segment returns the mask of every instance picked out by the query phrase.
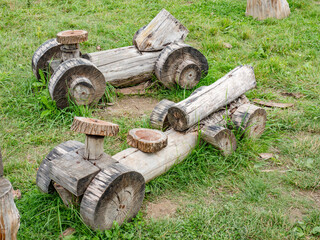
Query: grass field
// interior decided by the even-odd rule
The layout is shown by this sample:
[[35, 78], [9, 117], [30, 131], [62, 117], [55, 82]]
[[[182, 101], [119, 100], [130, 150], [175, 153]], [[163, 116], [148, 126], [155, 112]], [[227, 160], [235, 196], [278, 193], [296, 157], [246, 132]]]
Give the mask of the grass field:
[[[288, 0], [292, 13], [287, 19], [258, 21], [245, 16], [246, 0], [180, 0], [174, 1], [156, 0], [152, 1], [132, 0], [115, 1], [111, 0], [80, 1], [50, 0], [0, 0], [0, 119], [0, 143], [4, 160], [5, 175], [22, 193], [22, 198], [15, 201], [22, 217], [18, 239], [58, 239], [61, 232], [71, 226], [77, 231], [64, 239], [297, 239], [318, 239], [320, 235], [320, 36], [320, 2], [311, 0]], [[198, 86], [211, 84], [239, 64], [248, 64], [254, 67], [258, 87], [247, 94], [250, 99], [258, 98], [268, 101], [294, 103], [294, 107], [285, 109], [267, 109], [268, 117], [266, 130], [259, 140], [244, 139], [240, 141], [237, 151], [227, 158], [209, 145], [202, 144], [181, 164], [174, 167], [167, 173], [147, 184], [143, 208], [133, 222], [118, 226], [108, 231], [92, 231], [83, 224], [79, 215], [79, 209], [66, 209], [57, 194], [49, 195], [40, 193], [35, 184], [37, 167], [51, 149], [60, 143], [71, 139], [84, 141], [84, 136], [69, 131], [73, 116], [100, 116], [101, 108], [72, 107], [59, 111], [50, 99], [45, 82], [38, 82], [31, 71], [31, 59], [34, 52], [41, 44], [65, 29], [86, 29], [89, 33], [89, 40], [81, 46], [82, 52], [94, 52], [99, 44], [103, 50], [131, 45], [134, 32], [149, 22], [162, 8], [166, 8], [190, 30], [186, 42], [199, 50], [207, 57], [210, 67], [208, 76], [201, 81]], [[124, 116], [111, 119], [121, 128], [119, 136], [105, 143], [105, 150], [112, 155], [128, 146], [125, 142], [127, 131], [132, 127], [148, 127], [148, 116], [136, 117]], [[151, 203], [160, 203], [169, 200], [177, 209], [169, 218], [151, 219], [147, 217], [147, 206]], [[179, 101], [190, 95], [192, 90], [185, 91], [181, 89], [169, 90], [156, 84], [152, 94], [146, 94], [158, 100], [165, 98], [175, 101]], [[259, 158], [259, 153], [273, 152], [273, 158], [266, 160]], [[302, 98], [281, 95], [285, 93], [302, 93]], [[234, 46], [230, 50], [223, 47], [224, 41]]]

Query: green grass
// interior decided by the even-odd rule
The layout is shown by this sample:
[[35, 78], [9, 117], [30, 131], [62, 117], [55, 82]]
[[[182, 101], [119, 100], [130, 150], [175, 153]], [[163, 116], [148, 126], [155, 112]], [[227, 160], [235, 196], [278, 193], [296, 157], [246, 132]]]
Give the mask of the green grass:
[[[317, 239], [320, 235], [320, 197], [320, 176], [320, 34], [319, 30], [320, 8], [319, 2], [308, 0], [288, 0], [292, 12], [287, 19], [258, 21], [245, 16], [246, 0], [153, 1], [131, 0], [64, 1], [0, 0], [0, 36], [1, 40], [0, 57], [0, 136], [6, 176], [22, 193], [22, 199], [15, 201], [22, 217], [18, 239], [58, 239], [61, 231], [73, 226], [77, 232], [65, 239], [273, 239]], [[226, 158], [212, 147], [203, 143], [182, 163], [156, 179], [147, 184], [143, 209], [133, 221], [106, 231], [92, 231], [82, 223], [78, 208], [66, 209], [57, 194], [47, 195], [40, 193], [35, 184], [36, 171], [41, 161], [51, 149], [60, 143], [72, 139], [83, 141], [84, 137], [69, 131], [73, 116], [98, 116], [100, 109], [72, 106], [63, 110], [57, 109], [49, 97], [45, 81], [38, 82], [33, 75], [31, 68], [31, 59], [34, 52], [41, 44], [65, 29], [86, 29], [89, 33], [89, 40], [81, 46], [82, 52], [94, 52], [99, 44], [103, 50], [131, 45], [134, 32], [149, 22], [162, 8], [166, 8], [190, 30], [186, 42], [200, 50], [207, 57], [210, 66], [209, 73], [196, 87], [212, 83], [240, 64], [249, 64], [254, 67], [258, 87], [247, 94], [250, 99], [258, 98], [269, 101], [294, 103], [294, 107], [287, 109], [267, 109], [268, 117], [267, 128], [261, 138], [256, 140], [242, 139], [236, 152]], [[105, 144], [106, 151], [113, 154], [127, 147], [125, 142], [127, 130], [134, 127], [148, 127], [148, 117], [135, 118], [124, 117], [112, 119], [121, 129], [118, 137]], [[146, 204], [166, 198], [180, 204], [176, 213], [169, 219], [151, 220], [146, 217]], [[193, 90], [174, 89], [168, 90], [157, 84], [153, 96], [159, 100], [163, 98], [179, 101], [190, 95]], [[281, 95], [282, 92], [302, 93], [303, 97], [299, 99]], [[258, 153], [272, 152], [274, 157], [267, 160], [260, 159]], [[233, 45], [232, 49], [223, 48], [224, 41]]]

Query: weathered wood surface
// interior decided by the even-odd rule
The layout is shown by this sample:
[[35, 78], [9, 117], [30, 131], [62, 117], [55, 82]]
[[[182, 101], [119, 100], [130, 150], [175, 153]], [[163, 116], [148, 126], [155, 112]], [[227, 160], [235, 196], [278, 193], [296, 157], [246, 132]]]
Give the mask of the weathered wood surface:
[[246, 13], [247, 16], [251, 16], [258, 19], [259, 20], [263, 20], [269, 18], [273, 18], [282, 19], [288, 17], [290, 14], [290, 9], [287, 0], [247, 0], [247, 4]]
[[13, 196], [12, 191], [13, 190], [10, 181], [2, 177], [0, 179], [0, 220], [1, 218], [0, 225], [0, 239], [11, 240], [16, 240], [17, 238], [17, 234], [20, 224], [20, 218], [18, 210], [15, 205]]
[[120, 225], [125, 221], [130, 221], [138, 213], [144, 199], [145, 183], [143, 176], [139, 173], [119, 163], [114, 163], [106, 169], [99, 172], [89, 185], [82, 199], [80, 207], [80, 213], [85, 223], [94, 229], [98, 229], [103, 230], [112, 228], [114, 220]]
[[59, 108], [63, 108], [69, 105], [68, 99], [69, 89], [71, 94], [75, 91], [70, 89], [72, 88], [79, 87], [79, 84], [73, 85], [72, 86], [72, 82], [79, 78], [85, 78], [89, 80], [94, 89], [92, 92], [92, 87], [84, 82], [83, 81], [81, 86], [82, 90], [79, 98], [76, 98], [79, 96], [70, 94], [73, 99], [79, 104], [86, 104], [97, 103], [103, 95], [105, 91], [106, 85], [104, 77], [102, 73], [89, 61], [85, 59], [79, 58], [77, 59], [71, 59], [64, 62], [59, 65], [56, 70], [51, 77], [50, 81], [48, 86], [51, 98], [56, 101], [56, 103]]
[[149, 153], [154, 153], [159, 151], [165, 147], [167, 146], [167, 142], [168, 142], [166, 134], [160, 131], [151, 129], [141, 128], [137, 128], [135, 129], [131, 129], [128, 133], [127, 138], [127, 142], [130, 146], [138, 149], [144, 152]]
[[69, 152], [60, 157], [61, 158], [54, 159], [48, 163], [49, 169], [49, 176], [52, 180], [65, 188], [76, 196], [79, 196], [83, 194], [91, 181], [100, 170], [100, 169], [88, 161], [84, 159], [78, 154], [74, 151], [75, 152]]
[[36, 181], [36, 183], [40, 190], [45, 193], [52, 193], [55, 191], [52, 182], [51, 178], [49, 176], [49, 162], [53, 160], [53, 159], [57, 159], [69, 152], [75, 151], [84, 148], [84, 144], [80, 142], [71, 140], [60, 144], [51, 150], [50, 152], [44, 159], [41, 163], [37, 172]]
[[119, 130], [119, 126], [116, 124], [97, 119], [83, 117], [79, 117], [75, 116], [71, 128], [71, 130], [89, 135], [102, 136], [114, 136], [118, 134]]
[[58, 193], [60, 197], [65, 205], [65, 206], [70, 207], [76, 203], [78, 198], [75, 196], [70, 192], [66, 189], [60, 185], [56, 183], [53, 184], [53, 185], [55, 189]]
[[156, 177], [166, 172], [174, 165], [184, 160], [195, 147], [197, 144], [197, 132], [183, 133], [177, 132], [173, 130], [168, 130], [170, 131], [165, 132], [168, 137], [168, 142], [167, 146], [155, 154], [145, 153], [135, 148], [129, 148], [120, 152], [113, 156], [114, 159], [118, 161], [122, 164], [129, 167], [142, 174], [146, 182], [150, 181]]
[[206, 58], [201, 52], [194, 48], [186, 44], [182, 43], [174, 43], [169, 45], [161, 51], [161, 53], [156, 63], [155, 68], [155, 74], [159, 80], [163, 84], [169, 88], [173, 88], [177, 84], [183, 88], [190, 89], [192, 88], [199, 82], [200, 78], [206, 76], [208, 72], [208, 63]]
[[76, 44], [87, 41], [88, 39], [88, 32], [84, 30], [64, 30], [66, 31], [59, 32], [57, 35], [57, 41], [62, 44]]
[[98, 136], [86, 135], [85, 142], [85, 149], [83, 157], [87, 160], [94, 160], [98, 159], [103, 155], [104, 151], [104, 136]]
[[237, 127], [241, 129], [244, 133], [246, 137], [256, 138], [258, 137], [264, 132], [266, 124], [267, 116], [266, 111], [262, 108], [256, 106], [252, 104], [245, 104], [241, 106], [237, 109], [237, 110], [232, 116], [232, 120], [236, 126]]
[[174, 102], [164, 99], [163, 99], [155, 106], [150, 116], [150, 125], [154, 128], [158, 129], [163, 130], [167, 129], [170, 125], [169, 124], [167, 116], [168, 110], [171, 106], [175, 104]]
[[252, 88], [256, 87], [256, 82], [253, 70], [253, 68], [249, 66], [239, 66], [214, 83], [195, 94], [169, 108], [168, 113], [168, 119], [171, 126], [176, 130], [181, 131], [186, 130], [214, 112], [224, 107]]
[[48, 72], [49, 70], [49, 62], [52, 60], [59, 59], [61, 58], [61, 54], [60, 45], [55, 38], [54, 39], [50, 39], [41, 45], [35, 52], [32, 58], [32, 68], [33, 72], [37, 79], [40, 79], [39, 70], [41, 70], [44, 72]]
[[166, 46], [171, 43], [179, 41], [184, 41], [189, 32], [187, 28], [185, 27], [174, 17], [166, 10], [162, 9], [152, 21], [146, 26], [138, 30], [134, 36], [133, 40], [133, 44], [141, 51], [157, 51], [162, 50]]
[[133, 46], [128, 46], [130, 47], [125, 47], [114, 49], [93, 53], [87, 54], [86, 56], [103, 74], [105, 78], [105, 81], [116, 87], [122, 87], [135, 85], [151, 78], [153, 74], [154, 70], [154, 66], [160, 52], [139, 52], [137, 48]]
[[228, 155], [235, 151], [237, 147], [236, 139], [232, 131], [223, 127], [214, 125], [205, 125], [203, 129], [201, 131], [201, 138], [218, 149], [221, 150], [223, 155]]

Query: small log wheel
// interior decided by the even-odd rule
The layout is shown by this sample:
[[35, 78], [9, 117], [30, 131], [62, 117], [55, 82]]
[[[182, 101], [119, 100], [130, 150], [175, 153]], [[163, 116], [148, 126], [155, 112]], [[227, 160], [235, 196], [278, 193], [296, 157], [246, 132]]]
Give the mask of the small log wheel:
[[103, 230], [112, 228], [114, 220], [120, 225], [125, 221], [129, 221], [137, 215], [144, 199], [145, 187], [145, 181], [143, 176], [139, 173], [130, 169], [119, 163], [114, 163], [107, 168], [99, 172], [92, 181], [83, 196], [80, 207], [80, 213], [85, 223], [94, 229], [98, 229]]
[[62, 44], [75, 44], [87, 41], [88, 39], [88, 32], [84, 30], [68, 30], [60, 32], [57, 35], [57, 41]]
[[61, 44], [59, 44], [57, 40], [55, 38], [47, 41], [40, 46], [35, 52], [32, 58], [32, 69], [34, 74], [39, 81], [40, 77], [39, 70], [41, 70], [45, 73], [49, 73], [49, 66], [48, 62], [52, 60], [61, 59], [61, 53], [62, 55], [60, 48]]
[[266, 111], [264, 109], [251, 104], [245, 104], [241, 106], [240, 106], [232, 116], [232, 120], [236, 126], [238, 128], [244, 131], [245, 137], [257, 138], [261, 136], [265, 129], [267, 117]]
[[158, 58], [155, 67], [155, 73], [157, 77], [165, 86], [169, 88], [173, 88], [177, 84], [183, 88], [190, 89], [194, 87], [199, 81], [203, 77], [207, 75], [208, 71], [208, 64], [207, 60], [203, 54], [196, 49], [186, 44], [182, 43], [173, 43], [164, 48]]
[[45, 193], [51, 193], [55, 192], [55, 189], [53, 185], [52, 181], [49, 176], [49, 168], [48, 164], [51, 160], [56, 159], [69, 152], [75, 151], [79, 149], [84, 147], [84, 144], [80, 142], [71, 140], [60, 144], [54, 148], [50, 152], [44, 159], [41, 163], [38, 169], [36, 179], [36, 183], [40, 190]]
[[158, 152], [159, 151], [163, 148], [167, 146], [168, 139], [166, 134], [160, 131], [152, 129], [140, 128], [136, 128], [138, 129], [131, 129], [128, 134], [127, 137], [127, 143], [132, 147], [137, 148], [143, 152], [150, 153]]
[[174, 105], [175, 103], [166, 99], [163, 99], [155, 106], [150, 116], [150, 125], [154, 128], [158, 129], [163, 130], [167, 129], [170, 125], [167, 117], [168, 111], [168, 109]]
[[49, 91], [52, 98], [56, 103], [59, 108], [64, 108], [69, 105], [68, 96], [69, 92], [73, 101], [78, 105], [87, 105], [98, 102], [103, 95], [105, 91], [106, 85], [105, 79], [103, 75], [94, 64], [89, 61], [85, 59], [77, 58], [79, 59], [71, 59], [66, 61], [59, 65], [53, 74], [49, 82]]

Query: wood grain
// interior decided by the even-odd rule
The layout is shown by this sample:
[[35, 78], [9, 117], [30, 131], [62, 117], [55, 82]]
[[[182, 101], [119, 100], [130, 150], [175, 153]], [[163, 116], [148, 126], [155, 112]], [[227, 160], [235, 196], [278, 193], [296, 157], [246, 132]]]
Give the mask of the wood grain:
[[287, 0], [247, 0], [246, 15], [249, 16], [253, 16], [251, 17], [256, 18], [259, 20], [263, 20], [269, 18], [273, 18], [282, 19], [288, 17], [290, 14], [290, 9]]
[[186, 28], [175, 18], [166, 10], [162, 9], [150, 23], [144, 27], [138, 30], [134, 36], [133, 40], [133, 44], [141, 51], [157, 51], [162, 50], [166, 46], [171, 43], [179, 41], [184, 41], [189, 32], [187, 28]]
[[150, 123], [151, 127], [158, 129], [163, 130], [167, 129], [170, 125], [167, 117], [168, 110], [171, 106], [175, 104], [175, 103], [166, 99], [163, 99], [155, 106], [150, 116]]

